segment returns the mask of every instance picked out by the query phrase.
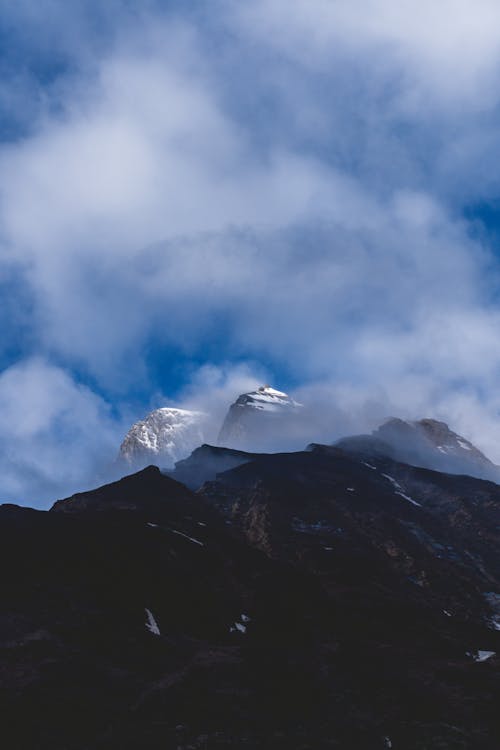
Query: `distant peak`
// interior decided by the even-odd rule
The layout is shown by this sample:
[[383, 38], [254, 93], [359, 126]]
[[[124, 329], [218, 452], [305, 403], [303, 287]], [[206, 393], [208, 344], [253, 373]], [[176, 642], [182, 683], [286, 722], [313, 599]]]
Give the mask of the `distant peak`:
[[129, 465], [138, 467], [147, 463], [151, 463], [151, 459], [163, 466], [173, 466], [176, 461], [186, 456], [197, 446], [204, 442], [204, 436], [207, 415], [202, 412], [170, 407], [161, 407], [151, 412], [144, 418], [134, 423], [123, 440], [120, 448], [119, 457]]
[[397, 454], [403, 457], [410, 462], [414, 462], [444, 471], [485, 475], [492, 476], [496, 469], [490, 460], [476, 447], [468, 440], [451, 429], [445, 422], [430, 418], [424, 418], [413, 421], [409, 421], [392, 417], [384, 422], [372, 435], [387, 442]]
[[264, 384], [251, 391], [241, 394], [230, 407], [219, 434], [218, 443], [224, 445], [246, 450], [265, 450], [283, 439], [291, 429], [292, 421], [297, 418], [302, 405], [286, 393], [275, 388], [268, 384]]

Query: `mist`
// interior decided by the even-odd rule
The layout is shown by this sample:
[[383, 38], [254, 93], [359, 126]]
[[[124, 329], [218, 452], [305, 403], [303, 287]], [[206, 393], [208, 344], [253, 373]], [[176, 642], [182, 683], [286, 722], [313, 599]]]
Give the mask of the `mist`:
[[268, 382], [303, 402], [305, 418], [271, 449], [289, 449], [371, 430], [389, 416], [441, 419], [500, 463], [498, 193], [497, 156], [499, 144], [500, 10], [489, 0], [476, 2], [472, 19], [467, 3], [421, 3], [369, 0], [355, 8], [322, 0], [204, 3], [153, 2], [73, 3], [71, 13], [50, 0], [42, 0], [35, 10], [30, 3], [3, 4], [0, 21], [6, 30], [0, 103], [0, 440], [0, 499], [40, 505], [101, 481], [130, 425], [158, 406], [176, 406], [208, 412], [207, 442], [215, 442], [225, 411], [238, 395]]

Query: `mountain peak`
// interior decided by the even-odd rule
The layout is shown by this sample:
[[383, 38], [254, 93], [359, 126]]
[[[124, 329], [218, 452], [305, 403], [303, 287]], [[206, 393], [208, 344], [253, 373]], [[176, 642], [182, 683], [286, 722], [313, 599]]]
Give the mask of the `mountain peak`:
[[204, 442], [204, 425], [206, 416], [203, 412], [193, 411], [172, 407], [162, 407], [151, 412], [143, 419], [138, 421], [131, 427], [120, 446], [119, 459], [123, 461], [130, 466], [137, 467], [149, 463], [153, 460], [165, 466], [172, 467], [176, 461], [187, 455], [197, 446]]
[[500, 468], [495, 465], [477, 448], [468, 440], [454, 431], [444, 422], [429, 417], [414, 421], [391, 417], [369, 435], [361, 435], [342, 439], [336, 445], [342, 449], [360, 453], [383, 454], [401, 462], [449, 473], [463, 474], [490, 479], [498, 482], [500, 477]]
[[415, 421], [407, 421], [392, 417], [374, 431], [373, 435], [389, 442], [393, 442], [397, 439], [409, 439], [416, 448], [419, 444], [433, 448], [444, 456], [467, 459], [468, 462], [472, 458], [485, 465], [493, 466], [491, 461], [467, 439], [451, 430], [446, 423], [430, 418], [426, 418]]
[[263, 385], [252, 391], [240, 395], [237, 399], [234, 405], [252, 407], [258, 409], [269, 411], [274, 411], [275, 407], [278, 409], [284, 406], [292, 406], [297, 407], [301, 405], [296, 402], [286, 393], [278, 390], [268, 385]]
[[249, 450], [257, 448], [266, 449], [272, 443], [286, 435], [287, 429], [296, 417], [301, 405], [286, 393], [267, 385], [263, 385], [254, 390], [240, 395], [230, 407], [219, 434], [218, 439], [218, 444]]

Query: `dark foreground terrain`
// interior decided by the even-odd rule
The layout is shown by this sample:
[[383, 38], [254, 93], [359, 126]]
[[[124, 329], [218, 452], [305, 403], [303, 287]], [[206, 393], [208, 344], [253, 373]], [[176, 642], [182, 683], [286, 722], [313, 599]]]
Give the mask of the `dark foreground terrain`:
[[[315, 446], [305, 453], [247, 456], [205, 446], [191, 459], [200, 489], [192, 491], [153, 466], [113, 484], [58, 502], [49, 513], [4, 504], [0, 509], [0, 549], [2, 572], [0, 635], [1, 742], [9, 750], [69, 750], [227, 748], [378, 750], [498, 749], [500, 745], [500, 658], [500, 573], [500, 486], [483, 480], [439, 473], [344, 449]], [[213, 466], [238, 464], [217, 474]], [[190, 461], [182, 463], [183, 476], [189, 477]]]

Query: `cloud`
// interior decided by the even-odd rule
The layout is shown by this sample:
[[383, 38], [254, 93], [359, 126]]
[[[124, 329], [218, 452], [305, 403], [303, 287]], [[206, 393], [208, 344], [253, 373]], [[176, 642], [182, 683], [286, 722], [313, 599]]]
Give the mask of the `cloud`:
[[[228, 4], [228, 11], [232, 12], [244, 34], [251, 33], [284, 54], [296, 59], [303, 65], [326, 68], [344, 59], [350, 61], [359, 54], [371, 57], [375, 73], [396, 79], [407, 104], [422, 103], [423, 94], [446, 100], [442, 104], [460, 101], [485, 103], [484, 97], [494, 92], [494, 79], [500, 60], [498, 30], [500, 10], [495, 0], [478, 0], [473, 13], [467, 0], [445, 0], [438, 5], [430, 0], [419, 1], [367, 0], [353, 4], [327, 0], [300, 0], [290, 3], [285, 0], [258, 0], [253, 3]], [[418, 91], [418, 99], [413, 98]]]
[[2, 476], [2, 501], [27, 501], [43, 504], [63, 494], [85, 488], [85, 483], [96, 480], [114, 457], [120, 427], [107, 404], [88, 388], [75, 382], [67, 372], [41, 359], [35, 358], [21, 362], [6, 369], [0, 374], [0, 472]]
[[[234, 402], [240, 394], [252, 391], [268, 381], [269, 375], [262, 367], [256, 363], [244, 362], [236, 364], [229, 362], [221, 365], [215, 365], [208, 363], [196, 369], [178, 397], [181, 407], [191, 410], [204, 412], [209, 417], [204, 427], [205, 431], [205, 441], [211, 444], [217, 444], [218, 435], [230, 404]], [[163, 404], [167, 400], [163, 396]]]
[[[9, 343], [1, 360], [7, 382], [21, 371], [16, 399], [33, 398], [34, 383], [65, 382], [60, 392], [77, 406], [40, 412], [40, 431], [51, 450], [38, 450], [38, 432], [15, 436], [14, 448], [25, 458], [33, 451], [35, 478], [25, 485], [11, 463], [6, 486], [19, 496], [25, 486], [47, 498], [61, 444], [56, 436], [58, 420], [82, 419], [84, 400], [93, 416], [75, 431], [74, 446], [81, 445], [81, 464], [63, 480], [73, 487], [121, 437], [127, 419], [139, 418], [158, 399], [211, 410], [215, 423], [233, 397], [265, 380], [296, 389], [315, 415], [305, 438], [366, 428], [389, 413], [446, 418], [499, 460], [496, 389], [500, 360], [495, 342], [499, 319], [497, 258], [468, 220], [470, 206], [497, 196], [498, 95], [495, 83], [499, 68], [498, 9], [493, 2], [435, 4], [375, 0], [354, 4], [323, 1], [228, 3], [220, 1], [215, 14], [199, 3], [196, 11], [178, 3], [114, 3], [110, 12], [100, 4], [77, 3], [74, 17], [50, 2], [42, 3], [54, 53], [35, 35], [40, 12], [24, 2], [8, 14], [19, 49], [30, 63], [24, 77], [14, 76], [0, 95], [16, 105], [26, 127], [0, 145], [0, 276], [8, 303]], [[90, 434], [103, 431], [103, 445], [95, 455]], [[183, 383], [173, 386], [169, 371], [183, 367]], [[25, 108], [33, 91], [40, 92], [34, 106]], [[14, 306], [22, 288], [22, 312]]]

